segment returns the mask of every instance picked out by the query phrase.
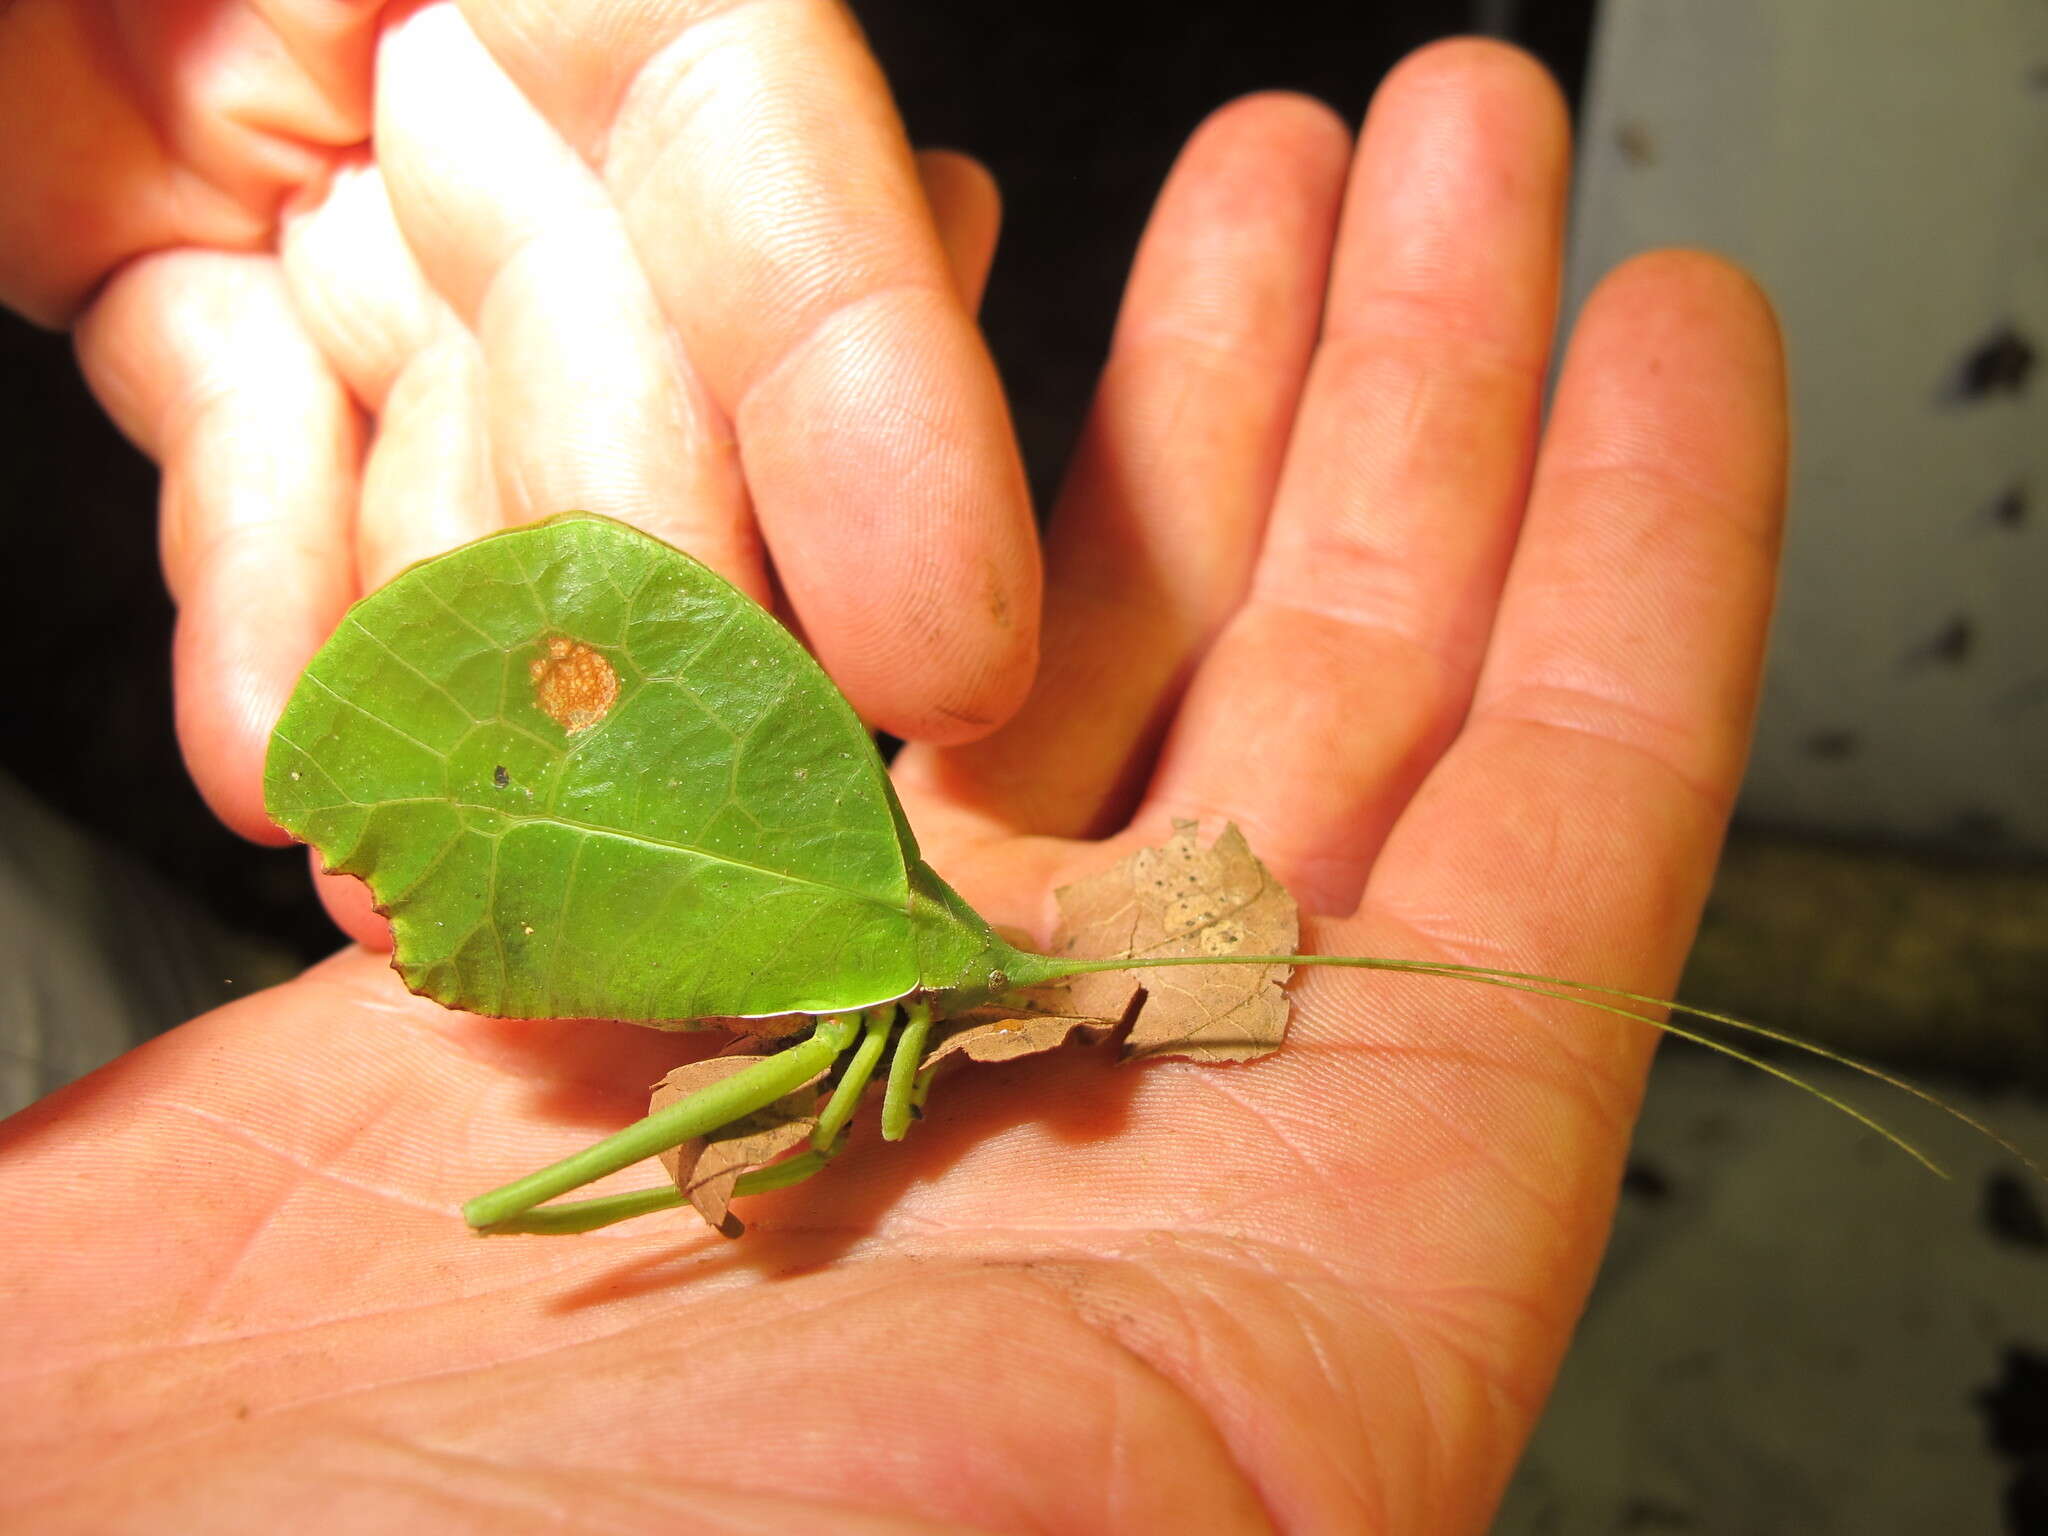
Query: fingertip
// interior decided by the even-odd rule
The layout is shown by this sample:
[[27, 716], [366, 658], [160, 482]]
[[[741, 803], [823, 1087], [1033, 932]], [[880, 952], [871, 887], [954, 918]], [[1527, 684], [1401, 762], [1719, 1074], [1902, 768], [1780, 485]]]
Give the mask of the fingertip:
[[929, 190], [935, 186], [964, 200], [971, 200], [1000, 212], [1000, 190], [994, 174], [983, 161], [967, 152], [947, 147], [935, 147], [917, 151], [918, 169]]
[[[1555, 244], [1571, 168], [1570, 109], [1554, 79], [1537, 60], [1512, 45], [1488, 39], [1460, 38], [1426, 46], [1397, 64], [1374, 93], [1361, 136], [1365, 148], [1348, 202], [1373, 222], [1393, 224], [1380, 243], [1405, 237], [1415, 261], [1448, 260], [1436, 247], [1443, 238], [1472, 237], [1482, 226], [1513, 220]], [[1467, 269], [1483, 265], [1490, 253], [1482, 248], [1461, 261]], [[1428, 282], [1427, 267], [1409, 280]]]
[[1409, 53], [1390, 70], [1375, 93], [1372, 110], [1376, 112], [1412, 94], [1433, 95], [1451, 92], [1461, 95], [1510, 93], [1546, 110], [1559, 129], [1569, 131], [1569, 106], [1554, 76], [1534, 55], [1513, 44], [1494, 38], [1463, 36], [1434, 41]]
[[[1113, 356], [1159, 343], [1179, 355], [1195, 340], [1243, 368], [1272, 365], [1291, 377], [1305, 360], [1328, 275], [1328, 259], [1352, 148], [1350, 132], [1329, 106], [1299, 93], [1270, 91], [1238, 98], [1204, 119], [1180, 154], [1147, 222], [1120, 310]], [[1171, 366], [1176, 374], [1195, 359], [1185, 356]]]
[[1684, 360], [1685, 378], [1660, 387], [1690, 389], [1702, 412], [1701, 425], [1712, 426], [1731, 414], [1762, 435], [1758, 440], [1782, 457], [1788, 434], [1787, 386], [1783, 338], [1774, 304], [1760, 282], [1742, 266], [1716, 254], [1691, 248], [1666, 248], [1643, 253], [1623, 262], [1598, 285], [1586, 307], [1616, 349], [1627, 348], [1652, 379], [1661, 374], [1673, 356]]
[[232, 832], [262, 846], [282, 846], [292, 839], [270, 819], [264, 805], [263, 778], [270, 733], [289, 693], [290, 681], [271, 676], [264, 661], [235, 656], [237, 649], [206, 610], [188, 605], [181, 612], [173, 640], [173, 666], [176, 679], [175, 730], [186, 766], [205, 803]]
[[[1784, 353], [1775, 307], [1757, 279], [1736, 263], [1700, 249], [1670, 248], [1638, 254], [1607, 273], [1586, 299], [1572, 337], [1558, 402], [1567, 420], [1578, 420], [1582, 404], [1611, 425], [1607, 432], [1552, 451], [1560, 460], [1596, 464], [1637, 454], [1646, 435], [1663, 443], [1656, 456], [1673, 474], [1677, 464], [1718, 465], [1717, 478], [1739, 471], [1741, 495], [1763, 494], [1774, 507], [1783, 476], [1789, 434]], [[1723, 452], [1723, 444], [1742, 444], [1744, 452], [1731, 458]]]
[[921, 150], [917, 156], [917, 170], [954, 282], [968, 311], [978, 311], [1000, 235], [1002, 209], [1000, 191], [994, 175], [980, 161], [956, 150]]
[[839, 603], [828, 614], [830, 622], [803, 625], [821, 660], [859, 714], [873, 726], [908, 741], [948, 747], [975, 741], [1000, 728], [1023, 707], [1038, 673], [1042, 579], [1035, 539], [1012, 546], [994, 530], [955, 525], [950, 531], [955, 561], [891, 591], [911, 595], [908, 603], [892, 599], [874, 580], [885, 567], [879, 562], [868, 574], [870, 600], [858, 607]]
[[1182, 153], [1189, 154], [1205, 149], [1215, 140], [1255, 139], [1264, 149], [1297, 148], [1310, 152], [1348, 156], [1352, 131], [1337, 110], [1321, 99], [1300, 91], [1274, 89], [1251, 92], [1236, 98], [1209, 113], [1191, 135]]
[[188, 562], [172, 649], [177, 734], [190, 773], [210, 807], [237, 834], [264, 845], [281, 845], [290, 839], [272, 823], [264, 807], [264, 772], [270, 737], [306, 666], [339, 621], [351, 596], [353, 572], [346, 560], [322, 560], [320, 550], [301, 550], [266, 531], [248, 536], [216, 538], [201, 557]]
[[1587, 303], [1587, 311], [1617, 312], [1632, 324], [1649, 317], [1665, 324], [1677, 323], [1712, 331], [1724, 330], [1748, 346], [1761, 342], [1774, 351], [1781, 349], [1781, 331], [1774, 303], [1758, 279], [1743, 266], [1716, 253], [1696, 248], [1670, 247], [1638, 253], [1619, 264], [1601, 279]]
[[743, 460], [781, 587], [826, 669], [864, 717], [910, 739], [963, 742], [995, 729], [1023, 700], [1036, 662], [1042, 576], [1029, 494], [997, 375], [969, 320], [950, 294], [922, 287], [882, 292], [837, 316], [751, 398], [738, 423]]
[[[1007, 619], [991, 626], [986, 646], [961, 660], [958, 672], [939, 676], [931, 686], [879, 700], [874, 711], [864, 711], [880, 728], [903, 739], [938, 746], [957, 746], [982, 739], [1003, 726], [1022, 708], [1036, 678], [1038, 663], [1038, 634], [1035, 622], [1023, 629]], [[1006, 608], [1014, 599], [1004, 598]]]
[[979, 311], [998, 244], [1001, 225], [1001, 199], [995, 178], [981, 163], [967, 156], [948, 151], [925, 151], [918, 156], [918, 170], [952, 278], [964, 306], [971, 314]]
[[121, 416], [124, 428], [162, 460], [161, 534], [166, 581], [180, 611], [173, 644], [177, 735], [190, 772], [209, 806], [238, 834], [264, 844], [286, 841], [264, 812], [262, 782], [269, 735], [303, 668], [345, 609], [357, 579], [345, 537], [355, 504], [364, 425], [345, 389], [303, 327], [276, 259], [184, 250], [136, 263], [109, 287], [81, 332], [78, 352], [95, 388]]
[[333, 921], [352, 941], [373, 952], [387, 953], [393, 948], [388, 920], [376, 911], [373, 898], [366, 884], [354, 876], [326, 872], [318, 851], [308, 848], [309, 864], [316, 893]]
[[[1205, 117], [1184, 146], [1154, 208], [1139, 261], [1141, 265], [1161, 242], [1175, 250], [1177, 261], [1201, 261], [1215, 235], [1225, 235], [1234, 249], [1266, 236], [1280, 206], [1306, 199], [1320, 209], [1318, 220], [1333, 217], [1352, 148], [1351, 132], [1332, 108], [1313, 98], [1296, 92], [1266, 91], [1237, 98]], [[1133, 289], [1142, 286], [1142, 278], [1134, 274]]]

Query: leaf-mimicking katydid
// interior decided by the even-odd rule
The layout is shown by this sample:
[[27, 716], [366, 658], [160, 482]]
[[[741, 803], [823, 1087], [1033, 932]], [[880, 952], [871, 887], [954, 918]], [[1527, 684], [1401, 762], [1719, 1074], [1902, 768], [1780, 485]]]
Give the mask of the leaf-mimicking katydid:
[[[1647, 1022], [1788, 1077], [1784, 1069], [1645, 1010], [1659, 1010], [1801, 1046], [1779, 1032], [1636, 993], [1504, 970], [1371, 957], [1222, 953], [1086, 959], [1038, 954], [1008, 944], [924, 862], [871, 738], [828, 678], [775, 618], [693, 559], [618, 522], [568, 514], [486, 538], [410, 569], [355, 606], [306, 671], [274, 734], [266, 770], [266, 806], [279, 825], [319, 850], [329, 868], [361, 877], [392, 924], [395, 967], [409, 988], [451, 1007], [509, 1018], [610, 1017], [673, 1030], [736, 1017], [812, 1016], [793, 1034], [580, 1153], [467, 1203], [468, 1223], [488, 1233], [581, 1231], [682, 1202], [681, 1180], [639, 1194], [563, 1203], [556, 1198], [623, 1167], [717, 1133], [805, 1092], [819, 1101], [807, 1146], [729, 1181], [732, 1194], [784, 1186], [817, 1170], [834, 1153], [871, 1077], [882, 1077], [884, 1137], [900, 1139], [929, 1085], [933, 1026], [1068, 977], [1167, 966], [1339, 965], [1412, 972], [1534, 992]], [[1862, 1069], [1924, 1099], [1909, 1083]]]

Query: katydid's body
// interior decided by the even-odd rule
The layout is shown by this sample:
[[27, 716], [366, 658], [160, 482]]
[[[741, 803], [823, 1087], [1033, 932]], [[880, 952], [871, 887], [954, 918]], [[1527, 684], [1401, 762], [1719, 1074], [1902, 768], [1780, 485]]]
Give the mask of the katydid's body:
[[357, 605], [307, 670], [276, 730], [266, 770], [266, 806], [282, 827], [318, 848], [330, 869], [361, 876], [393, 925], [394, 964], [410, 989], [450, 1006], [502, 1017], [608, 1016], [671, 1029], [729, 1016], [817, 1015], [800, 1039], [570, 1158], [468, 1203], [464, 1215], [481, 1232], [577, 1232], [681, 1202], [675, 1186], [601, 1200], [546, 1204], [602, 1176], [726, 1127], [821, 1077], [828, 1095], [807, 1150], [741, 1177], [735, 1193], [753, 1193], [808, 1177], [833, 1155], [871, 1077], [884, 1074], [883, 1135], [902, 1138], [930, 1082], [926, 1045], [935, 1022], [1085, 972], [1191, 965], [1348, 966], [1430, 975], [1554, 996], [1654, 1025], [1799, 1082], [1733, 1046], [1643, 1011], [1665, 1009], [1795, 1046], [1803, 1043], [1768, 1029], [1638, 994], [1511, 971], [1368, 957], [1212, 954], [1083, 959], [1035, 954], [1007, 943], [923, 861], [872, 739], [820, 669], [771, 616], [689, 557], [610, 519], [571, 514], [487, 538], [411, 569]]

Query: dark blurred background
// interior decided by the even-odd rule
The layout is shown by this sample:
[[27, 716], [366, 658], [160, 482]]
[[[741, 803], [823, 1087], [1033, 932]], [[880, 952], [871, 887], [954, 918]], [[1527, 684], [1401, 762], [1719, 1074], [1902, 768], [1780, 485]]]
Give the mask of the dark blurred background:
[[[1582, 136], [1567, 310], [1602, 270], [1635, 248], [1681, 241], [1720, 247], [1758, 270], [1785, 312], [1801, 434], [1787, 583], [1758, 762], [1685, 993], [1928, 1070], [1990, 1118], [2048, 1149], [2048, 891], [2048, 541], [2048, 419], [2034, 362], [2048, 309], [2048, 7], [2035, 0], [1802, 0], [1420, 0], [1372, 5], [1276, 0], [1257, 6], [1047, 3], [1014, 10], [855, 0], [917, 142], [971, 150], [996, 172], [1006, 201], [1003, 240], [983, 311], [1042, 505], [1076, 434], [1142, 220], [1176, 150], [1204, 114], [1241, 92], [1281, 86], [1317, 94], [1355, 121], [1384, 70], [1422, 41], [1465, 30], [1511, 37], [1542, 57], [1571, 98]], [[1868, 1156], [1870, 1141], [1758, 1078], [1668, 1053], [1653, 1090], [1612, 1253], [1556, 1400], [1500, 1520], [1502, 1532], [2048, 1532], [2048, 1229], [2038, 1191], [1995, 1154], [1965, 1148], [1957, 1187]], [[0, 391], [14, 557], [0, 564], [0, 604], [16, 616], [0, 766], [0, 833], [39, 881], [89, 915], [123, 968], [167, 976], [119, 1004], [164, 1024], [334, 948], [298, 852], [255, 849], [220, 831], [185, 778], [172, 735], [167, 648], [172, 616], [156, 565], [153, 472], [114, 432], [82, 387], [65, 340], [0, 315]], [[202, 945], [152, 938], [148, 909], [186, 912]], [[85, 864], [59, 869], [65, 821], [97, 838]]]

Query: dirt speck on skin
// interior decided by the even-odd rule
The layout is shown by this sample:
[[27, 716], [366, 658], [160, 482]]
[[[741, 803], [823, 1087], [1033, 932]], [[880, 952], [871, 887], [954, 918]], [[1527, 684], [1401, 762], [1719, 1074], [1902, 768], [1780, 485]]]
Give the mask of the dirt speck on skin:
[[991, 563], [985, 567], [985, 585], [989, 615], [996, 629], [1006, 633], [1012, 628], [1011, 608], [1007, 586], [1000, 571]]
[[546, 654], [529, 663], [536, 705], [571, 736], [588, 729], [604, 719], [616, 701], [620, 687], [617, 673], [604, 656], [581, 642], [557, 636], [547, 641]]

